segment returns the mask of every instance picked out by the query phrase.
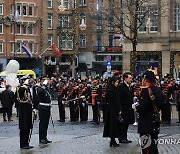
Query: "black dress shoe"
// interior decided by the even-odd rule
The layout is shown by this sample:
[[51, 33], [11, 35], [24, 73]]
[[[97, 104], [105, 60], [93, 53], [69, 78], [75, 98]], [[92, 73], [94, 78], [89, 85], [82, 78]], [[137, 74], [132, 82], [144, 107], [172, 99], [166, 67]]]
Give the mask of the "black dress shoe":
[[61, 120], [63, 119], [57, 121], [61, 122], [65, 122], [65, 120]]
[[40, 143], [42, 144], [46, 144], [49, 143], [45, 140], [40, 140], [39, 144]]
[[132, 142], [133, 141], [129, 142], [128, 140], [119, 140], [119, 143], [123, 143], [127, 144]]
[[120, 145], [115, 142], [110, 142], [110, 147], [118, 147]]
[[130, 143], [132, 143], [132, 141], [130, 140], [126, 140]]
[[51, 143], [53, 142], [47, 139], [46, 140], [47, 143]]
[[19, 148], [23, 149], [32, 149], [34, 147], [32, 146], [26, 145], [28, 146], [23, 146]]

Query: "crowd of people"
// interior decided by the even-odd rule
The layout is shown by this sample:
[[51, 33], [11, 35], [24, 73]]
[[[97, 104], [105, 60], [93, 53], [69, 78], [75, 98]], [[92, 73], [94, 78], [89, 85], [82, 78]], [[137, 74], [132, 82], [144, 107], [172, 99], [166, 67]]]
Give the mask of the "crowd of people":
[[[59, 115], [59, 122], [66, 122], [66, 107], [69, 107], [70, 115], [70, 121], [88, 121], [88, 108], [92, 105], [93, 116], [92, 123], [99, 124], [102, 118], [105, 123], [104, 130], [104, 137], [111, 137], [110, 145], [115, 147], [119, 145], [114, 138], [118, 138], [120, 143], [129, 143], [133, 142], [127, 139], [127, 133], [129, 124], [134, 124], [136, 112], [138, 113], [138, 118], [139, 126], [138, 130], [141, 136], [152, 130], [142, 131], [148, 127], [153, 129], [157, 128], [151, 127], [153, 123], [146, 123], [147, 118], [153, 119], [147, 112], [150, 108], [152, 110], [149, 114], [154, 111], [154, 106], [149, 98], [151, 93], [146, 91], [147, 87], [153, 87], [149, 88], [155, 98], [155, 106], [159, 112], [161, 109], [161, 123], [166, 124], [171, 124], [171, 104], [176, 104], [178, 113], [179, 121], [180, 123], [180, 84], [179, 80], [172, 79], [170, 75], [166, 74], [161, 80], [157, 80], [154, 75], [150, 73], [145, 74], [144, 77], [136, 77], [130, 73], [125, 73], [122, 75], [118, 74], [109, 79], [104, 79], [101, 77], [91, 77], [80, 80], [80, 78], [76, 79], [70, 78], [65, 76], [48, 78], [44, 76], [36, 80], [32, 78], [20, 80], [21, 85], [17, 87], [16, 92], [11, 92], [11, 85], [6, 85], [6, 89], [1, 93], [0, 98], [3, 109], [3, 121], [12, 121], [12, 108], [14, 104], [17, 111], [17, 116], [19, 116], [20, 126], [20, 130], [24, 130], [20, 134], [20, 138], [23, 138], [20, 147], [31, 148], [28, 143], [28, 138], [24, 139], [25, 134], [29, 134], [32, 127], [32, 123], [27, 126], [27, 121], [25, 122], [21, 117], [26, 116], [30, 122], [32, 121], [30, 112], [33, 108], [35, 114], [38, 109], [40, 122], [39, 129], [39, 135], [40, 143], [46, 144], [52, 142], [47, 139], [47, 131], [50, 115], [51, 100], [54, 99], [58, 101]], [[161, 96], [161, 92], [157, 90], [157, 86], [162, 92], [162, 99]], [[155, 136], [153, 133], [152, 137], [157, 138], [157, 132]], [[143, 102], [148, 102], [147, 105], [143, 105]], [[144, 112], [148, 114], [144, 118]], [[27, 109], [29, 112], [23, 112]], [[137, 98], [135, 102], [135, 98]], [[31, 103], [31, 107], [29, 107]]]

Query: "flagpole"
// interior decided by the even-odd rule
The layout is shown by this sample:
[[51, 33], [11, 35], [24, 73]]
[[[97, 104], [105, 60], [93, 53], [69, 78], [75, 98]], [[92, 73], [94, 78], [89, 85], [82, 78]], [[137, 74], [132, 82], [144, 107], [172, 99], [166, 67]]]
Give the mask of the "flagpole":
[[14, 52], [10, 55], [13, 56], [16, 52], [17, 54], [17, 51], [21, 49], [21, 47], [19, 48]]
[[54, 43], [53, 43], [43, 51], [39, 56], [43, 55]]

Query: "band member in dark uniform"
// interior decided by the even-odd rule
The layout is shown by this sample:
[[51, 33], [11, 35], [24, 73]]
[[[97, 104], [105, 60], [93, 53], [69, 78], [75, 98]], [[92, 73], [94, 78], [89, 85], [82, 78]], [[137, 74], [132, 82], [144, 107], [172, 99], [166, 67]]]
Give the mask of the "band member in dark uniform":
[[104, 83], [102, 85], [102, 96], [101, 107], [103, 114], [103, 122], [105, 122], [106, 111], [107, 109], [106, 94], [107, 83], [105, 80]]
[[119, 97], [122, 108], [122, 116], [125, 122], [121, 123], [120, 132], [119, 142], [122, 143], [129, 143], [133, 142], [129, 140], [127, 138], [127, 133], [129, 125], [129, 124], [133, 124], [135, 120], [134, 117], [134, 110], [132, 109], [133, 99], [133, 95], [134, 97], [133, 91], [131, 87], [132, 77], [131, 73], [128, 72], [123, 74], [123, 83], [120, 84], [119, 89]]
[[180, 123], [180, 83], [177, 85], [177, 107], [178, 115], [178, 119], [179, 121], [176, 123]]
[[[160, 125], [160, 118], [159, 113], [160, 107], [165, 98], [164, 97], [162, 92], [160, 88], [156, 86], [155, 76], [153, 72], [151, 71], [146, 71], [143, 75], [142, 83], [143, 85], [141, 88], [139, 99], [139, 105], [135, 106], [135, 110], [139, 113], [138, 126], [138, 133], [140, 133], [140, 138], [141, 136], [140, 142], [141, 140], [142, 153], [145, 154], [158, 154], [157, 142], [155, 140], [159, 139], [158, 138], [159, 131]], [[147, 140], [147, 137], [152, 140], [150, 145], [146, 145], [147, 142], [148, 144], [148, 141], [144, 141], [145, 137]]]
[[65, 122], [65, 103], [67, 96], [67, 88], [64, 82], [61, 82], [60, 85], [58, 95], [58, 99], [59, 113], [60, 120], [58, 121], [62, 122]]
[[88, 110], [87, 95], [87, 87], [84, 86], [86, 85], [82, 85], [82, 90], [80, 91], [79, 92], [80, 101], [79, 99], [80, 113], [80, 120], [83, 121], [87, 121], [87, 114]]
[[173, 99], [173, 87], [171, 83], [170, 82], [170, 75], [168, 74], [167, 73], [164, 77], [164, 83], [163, 83], [161, 88], [163, 92], [163, 93], [166, 98], [165, 102], [163, 103], [161, 107], [162, 115], [162, 123], [165, 124], [170, 124], [171, 120], [171, 106], [169, 102]]
[[30, 128], [31, 130], [33, 126], [32, 121], [32, 104], [30, 98], [30, 91], [27, 86], [24, 85], [17, 88], [17, 100], [19, 103], [19, 121], [20, 137], [20, 148], [25, 149], [29, 149], [33, 148], [33, 147], [29, 145], [29, 140]]
[[93, 121], [91, 122], [99, 124], [97, 123], [99, 123], [98, 120], [98, 106], [97, 102], [98, 96], [98, 92], [97, 91], [99, 87], [98, 82], [96, 79], [92, 82], [91, 95], [92, 99], [92, 103], [93, 117]]
[[50, 143], [53, 141], [49, 141], [47, 138], [47, 133], [48, 127], [50, 116], [51, 112], [50, 114], [51, 108], [51, 97], [48, 90], [46, 86], [48, 81], [44, 79], [46, 78], [41, 78], [41, 84], [38, 88], [37, 90], [39, 99], [39, 104], [38, 108], [39, 112], [39, 121], [40, 119], [39, 126], [39, 143], [44, 144]]
[[78, 90], [76, 86], [76, 84], [72, 84], [70, 87], [69, 92], [69, 99], [73, 101], [69, 101], [70, 113], [70, 120], [71, 122], [76, 121], [77, 121], [77, 103], [78, 103], [76, 99], [78, 98]]

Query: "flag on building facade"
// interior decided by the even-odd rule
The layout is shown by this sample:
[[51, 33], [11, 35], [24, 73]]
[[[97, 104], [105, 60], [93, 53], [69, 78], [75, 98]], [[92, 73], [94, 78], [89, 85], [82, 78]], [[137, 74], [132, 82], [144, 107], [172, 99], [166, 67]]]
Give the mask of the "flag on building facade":
[[53, 44], [52, 43], [51, 48], [60, 58], [62, 55], [62, 53], [61, 52], [55, 44]]
[[22, 47], [21, 47], [28, 56], [30, 58], [32, 58], [32, 54], [30, 50], [26, 45], [22, 45]]
[[121, 33], [116, 33], [115, 35], [114, 33], [113, 39], [121, 39]]

